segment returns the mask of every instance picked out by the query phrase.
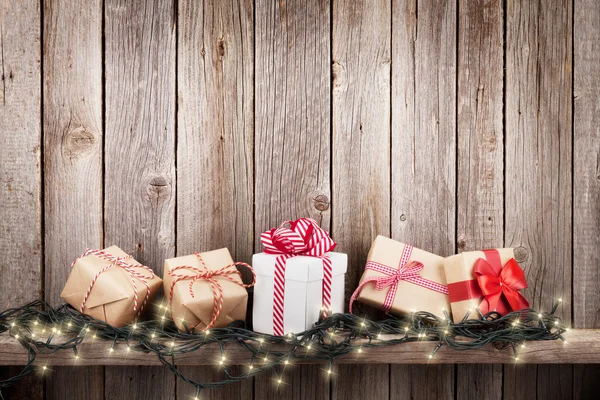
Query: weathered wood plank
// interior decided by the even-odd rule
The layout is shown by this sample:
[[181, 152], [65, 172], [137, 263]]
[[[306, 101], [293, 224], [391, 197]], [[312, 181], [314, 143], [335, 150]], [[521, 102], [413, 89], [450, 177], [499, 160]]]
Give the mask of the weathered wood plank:
[[[457, 133], [458, 137], [457, 160], [457, 252], [504, 247], [504, 221], [503, 106], [503, 43], [504, 17], [502, 0], [484, 2], [476, 0], [461, 0], [459, 5], [458, 34]], [[459, 400], [477, 398], [498, 399], [502, 398], [502, 365], [475, 366], [458, 366], [456, 373], [456, 395]]]
[[[392, 71], [392, 138], [391, 150], [392, 164], [392, 216], [391, 221], [392, 237], [412, 244], [420, 248], [442, 255], [454, 254], [455, 247], [455, 223], [456, 104], [456, 1], [421, 2], [417, 4], [416, 0], [397, 0], [393, 2]], [[447, 366], [437, 369], [421, 367], [391, 366], [390, 382], [401, 380], [403, 375], [410, 375], [413, 382], [443, 382], [443, 385], [429, 385], [425, 387], [413, 384], [411, 395], [421, 394], [425, 398], [440, 398], [454, 393], [454, 366]], [[401, 392], [392, 391], [392, 398], [403, 398]]]
[[[177, 255], [183, 255], [227, 246], [235, 260], [250, 262], [254, 246], [253, 185], [254, 99], [253, 95], [254, 57], [253, 1], [239, 0], [232, 4], [215, 0], [201, 3], [181, 1], [179, 5], [178, 30], [178, 132], [177, 169], [178, 173], [177, 218]], [[202, 398], [252, 399], [253, 380], [202, 393]], [[212, 367], [181, 367], [182, 373], [198, 381], [211, 381], [223, 379], [223, 374]], [[195, 395], [195, 387], [181, 382], [177, 387], [178, 398], [189, 398]]]
[[[70, 263], [89, 247], [102, 248], [103, 240], [102, 201], [103, 197], [102, 164], [102, 2], [97, 0], [86, 4], [55, 0], [44, 2], [44, 38], [43, 42], [44, 76], [44, 120], [45, 260], [45, 299], [54, 306], [62, 302], [59, 296], [70, 271]], [[104, 371], [102, 367], [81, 368], [55, 368], [45, 391], [48, 398], [104, 398]]]
[[[574, 204], [573, 239], [573, 293], [574, 327], [600, 327], [600, 295], [598, 289], [600, 281], [600, 194], [600, 84], [597, 78], [600, 74], [600, 3], [592, 0], [576, 0], [574, 10], [574, 127], [573, 200]], [[593, 365], [574, 367], [574, 397], [578, 399], [594, 398], [600, 390], [600, 367]]]
[[[571, 265], [572, 245], [571, 235], [572, 227], [572, 132], [572, 0], [548, 2], [507, 2], [506, 9], [506, 98], [505, 119], [506, 123], [505, 178], [505, 245], [517, 248], [517, 255], [521, 260], [530, 286], [524, 293], [535, 309], [548, 310], [556, 298], [563, 297], [569, 301], [572, 287]], [[549, 374], [538, 368], [537, 373], [522, 371], [518, 373], [536, 375], [538, 380], [510, 381], [510, 374], [505, 377], [504, 388], [514, 388], [518, 399], [524, 393], [534, 391], [524, 386], [533, 385], [536, 389], [545, 386], [559, 396], [568, 397], [572, 395], [572, 389], [560, 384], [570, 380], [556, 378], [557, 370]], [[571, 321], [571, 311], [568, 305], [560, 310], [565, 321]], [[563, 366], [560, 375], [572, 375], [572, 366]]]
[[[312, 0], [305, 2], [275, 2], [267, 0], [257, 0], [255, 30], [256, 38], [255, 123], [256, 129], [255, 144], [255, 250], [259, 251], [263, 248], [259, 240], [261, 232], [279, 225], [284, 221], [301, 217], [313, 217], [327, 230], [330, 225], [330, 98], [330, 1]], [[270, 376], [262, 375], [255, 378], [255, 399], [278, 397], [293, 399], [304, 399], [304, 390], [309, 390], [326, 400], [329, 396], [329, 382], [322, 378], [319, 370], [311, 366], [301, 366], [284, 372], [283, 380], [294, 384], [281, 385], [273, 392], [275, 383]]]
[[[454, 399], [454, 393], [455, 379], [454, 368], [450, 365], [428, 365], [424, 366], [416, 365], [401, 365], [402, 373], [395, 373], [390, 381], [390, 399], [429, 399], [450, 400]], [[397, 367], [392, 366], [392, 371]]]
[[[106, 78], [105, 161], [105, 245], [116, 244], [161, 276], [164, 260], [175, 255], [175, 108], [176, 10], [173, 0], [142, 1], [108, 0], [105, 4], [105, 74]], [[131, 368], [121, 369], [105, 368], [106, 398], [143, 398], [148, 397], [175, 398], [175, 380], [170, 372], [162, 368]]]
[[[600, 363], [600, 329], [573, 329], [565, 334], [567, 345], [560, 340], [550, 341], [529, 341], [524, 349], [519, 349], [519, 362], [515, 363], [513, 349], [498, 349], [491, 345], [481, 349], [460, 351], [451, 349], [447, 346], [442, 346], [431, 360], [428, 356], [438, 342], [420, 341], [400, 344], [393, 346], [371, 347], [364, 346], [361, 354], [354, 353], [336, 358], [333, 369], [340, 384], [345, 380], [341, 378], [346, 372], [341, 365], [362, 364], [427, 364], [422, 368], [427, 368], [436, 364], [487, 364], [506, 363], [506, 369], [516, 366], [517, 372], [522, 364], [544, 364], [549, 366], [572, 363], [577, 364]], [[130, 365], [147, 366], [162, 365], [154, 354], [127, 350], [127, 346], [122, 343], [116, 345], [113, 352], [109, 352], [112, 341], [87, 339], [78, 347], [80, 358], [76, 361], [71, 351], [61, 351], [51, 355], [39, 354], [37, 360], [40, 364], [77, 366], [92, 365], [126, 366]], [[210, 365], [216, 368], [215, 361], [222, 354], [219, 345], [205, 345], [201, 350], [176, 356], [176, 366], [193, 366]], [[23, 365], [27, 360], [27, 355], [21, 344], [7, 335], [0, 335], [0, 365]], [[248, 365], [251, 360], [251, 354], [237, 345], [225, 345], [228, 362], [232, 365]], [[303, 363], [293, 362], [300, 364], [314, 364], [321, 380], [321, 369], [329, 362], [321, 360], [307, 360]], [[285, 351], [290, 349], [288, 345], [268, 345], [272, 351]], [[284, 372], [284, 381], [289, 383], [297, 375]], [[386, 339], [397, 339], [400, 335], [382, 335]], [[367, 340], [362, 339], [354, 342], [356, 344], [366, 344]], [[272, 376], [267, 373], [267, 382]], [[293, 365], [285, 368], [299, 368]], [[363, 385], [366, 381], [358, 379]], [[320, 386], [315, 382], [311, 382], [315, 386]]]
[[[3, 278], [0, 284], [0, 303], [4, 308], [19, 305], [26, 301], [41, 298], [42, 292], [43, 272], [41, 182], [41, 58], [40, 1], [26, 0], [25, 1], [0, 3], [0, 161], [0, 225], [0, 274]], [[3, 391], [3, 395], [12, 399], [43, 399], [43, 383], [38, 379], [31, 377], [10, 389]], [[20, 368], [2, 368], [0, 372], [0, 381], [20, 373]]]
[[[371, 243], [378, 234], [390, 236], [390, 112], [391, 14], [391, 4], [390, 0], [366, 1], [344, 1], [333, 2], [332, 64], [333, 82], [333, 161], [333, 235], [341, 251], [348, 253], [348, 271], [346, 277], [346, 300], [358, 284]], [[389, 365], [370, 366], [354, 365], [339, 367], [332, 389], [332, 398], [339, 399], [359, 397], [369, 399], [389, 398]], [[377, 385], [367, 384], [377, 380]]]

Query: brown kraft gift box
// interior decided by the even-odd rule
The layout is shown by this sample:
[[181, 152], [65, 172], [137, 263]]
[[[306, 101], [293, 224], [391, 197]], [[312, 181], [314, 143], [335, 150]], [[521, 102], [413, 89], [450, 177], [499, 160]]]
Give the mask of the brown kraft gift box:
[[[389, 313], [401, 314], [413, 311], [425, 311], [443, 317], [443, 310], [449, 310], [450, 305], [447, 294], [438, 292], [405, 280], [399, 280], [397, 284], [397, 291], [390, 308]], [[367, 260], [393, 268], [398, 269], [406, 244], [381, 236], [377, 236], [371, 247]], [[418, 275], [423, 278], [441, 285], [446, 285], [443, 267], [444, 258], [417, 248], [413, 247], [407, 262], [416, 261], [422, 263], [424, 267]], [[370, 282], [363, 287], [356, 299], [360, 302], [381, 309], [390, 288], [388, 287], [378, 291], [374, 282]], [[371, 277], [384, 276], [384, 274], [373, 270], [365, 269], [360, 283]]]
[[[194, 281], [192, 288], [194, 295], [193, 297], [190, 292], [191, 279], [180, 280], [174, 285], [170, 305], [173, 320], [180, 331], [185, 332], [187, 327], [188, 331], [197, 332], [204, 331], [212, 319], [214, 306], [214, 295], [210, 282], [201, 278]], [[248, 298], [247, 289], [221, 276], [215, 275], [215, 279], [221, 285], [223, 292], [223, 306], [213, 328], [225, 327], [237, 320], [245, 320]], [[169, 301], [172, 282], [176, 277], [171, 274], [172, 269], [181, 266], [189, 266], [202, 271], [206, 270], [197, 254], [193, 254], [165, 260], [164, 275], [163, 283], [165, 296]], [[234, 263], [232, 258], [227, 248], [207, 252], [199, 253], [206, 267], [211, 270], [218, 270]], [[174, 274], [181, 275], [197, 275], [199, 272], [186, 268], [175, 270]], [[227, 276], [242, 285], [242, 280], [238, 274], [232, 274]], [[231, 266], [231, 270], [236, 270], [236, 266]]]
[[[143, 306], [148, 291], [147, 287], [141, 279], [134, 277], [137, 288], [137, 298], [138, 310], [134, 310], [135, 294], [131, 275], [124, 269], [115, 265], [99, 275], [85, 303], [83, 313], [95, 318], [106, 322], [115, 327], [121, 327], [133, 323], [137, 318], [139, 309]], [[79, 310], [87, 292], [96, 274], [113, 262], [91, 254], [89, 254], [76, 260], [61, 295], [64, 300], [76, 309]], [[134, 271], [149, 278], [145, 279], [150, 289], [150, 293], [146, 302], [146, 311], [160, 289], [162, 281], [157, 275], [150, 279], [152, 275], [148, 269], [143, 268], [134, 258], [130, 257], [123, 261], [133, 266]], [[128, 257], [126, 253], [116, 246], [111, 246], [101, 251], [116, 257]]]
[[[444, 267], [447, 283], [448, 283], [452, 314], [454, 322], [458, 322], [462, 321], [466, 314], [470, 311], [468, 319], [479, 319], [480, 315], [476, 311], [484, 297], [479, 290], [474, 270], [475, 265], [478, 259], [486, 257], [484, 251], [469, 251], [445, 258]], [[510, 259], [514, 257], [514, 252], [512, 248], [495, 249], [499, 254], [502, 265], [506, 264]], [[458, 295], [457, 291], [465, 292], [465, 295]], [[457, 298], [464, 300], [457, 301]], [[466, 296], [470, 298], [464, 299]]]

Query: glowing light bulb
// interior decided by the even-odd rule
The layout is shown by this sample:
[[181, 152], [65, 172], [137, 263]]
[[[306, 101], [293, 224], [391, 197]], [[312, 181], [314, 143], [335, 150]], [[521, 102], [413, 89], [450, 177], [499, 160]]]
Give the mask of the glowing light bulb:
[[251, 370], [255, 367], [253, 365], [249, 365], [249, 370]]
[[263, 360], [264, 360], [265, 363], [268, 362], [268, 358], [266, 355]]
[[11, 325], [11, 327], [15, 327], [15, 322], [12, 322]]
[[205, 332], [206, 335], [208, 336], [210, 334], [210, 330], [208, 328]]
[[133, 330], [137, 329], [137, 324], [133, 324], [132, 327]]
[[406, 327], [404, 328], [405, 332], [408, 332], [410, 328], [408, 327]]
[[543, 314], [539, 313], [538, 316], [540, 319], [543, 318]]
[[279, 378], [277, 381], [278, 384], [281, 384], [282, 382], [281, 378], [280, 380]]
[[45, 371], [47, 368], [48, 367], [44, 366], [41, 368]]
[[285, 360], [284, 363], [286, 365], [290, 364], [289, 363], [289, 360]]
[[67, 326], [70, 327], [72, 326], [72, 323], [70, 322], [68, 322]]
[[111, 353], [114, 352], [114, 348], [111, 347], [109, 350]]
[[327, 374], [329, 375], [333, 373], [332, 372], [331, 368], [327, 370]]
[[155, 338], [156, 335], [153, 333], [151, 334], [151, 338]]
[[258, 339], [259, 343], [262, 343], [260, 344], [264, 343], [264, 338], [260, 338]]
[[561, 298], [558, 298], [558, 302], [563, 302], [562, 296]]
[[432, 353], [431, 355], [430, 353], [428, 356], [429, 359], [432, 359], [433, 357]]
[[444, 334], [448, 334], [449, 333], [447, 329], [446, 331], [445, 329]]
[[38, 321], [36, 321], [38, 320], [34, 321], [34, 325], [37, 326], [38, 325]]
[[17, 333], [14, 337], [16, 337], [14, 338], [18, 340], [19, 339], [19, 335]]
[[75, 359], [78, 360], [79, 358], [79, 356], [77, 355], [75, 355]]
[[176, 342], [172, 341], [171, 340], [170, 345], [171, 348], [174, 347], [175, 343]]
[[377, 337], [377, 339], [381, 340], [382, 338], [382, 334], [378, 334]]
[[365, 322], [361, 322], [361, 327], [364, 327], [365, 326]]
[[358, 353], [362, 353], [362, 348], [359, 348], [358, 351]]
[[312, 346], [310, 343], [308, 346], [307, 344], [307, 348], [309, 351], [312, 347]]

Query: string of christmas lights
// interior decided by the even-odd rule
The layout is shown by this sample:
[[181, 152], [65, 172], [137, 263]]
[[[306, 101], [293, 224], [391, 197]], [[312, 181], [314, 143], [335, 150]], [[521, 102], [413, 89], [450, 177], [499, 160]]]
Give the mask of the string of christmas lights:
[[[157, 319], [140, 322], [121, 328], [116, 328], [78, 312], [66, 304], [54, 309], [44, 302], [35, 301], [21, 307], [9, 309], [0, 313], [0, 334], [7, 332], [28, 351], [28, 362], [19, 374], [0, 382], [0, 399], [4, 390], [37, 369], [43, 375], [51, 366], [35, 364], [36, 354], [52, 354], [63, 350], [72, 351], [75, 359], [79, 358], [78, 346], [87, 338], [106, 340], [109, 355], [118, 343], [125, 343], [128, 351], [151, 352], [177, 376], [195, 387], [197, 399], [201, 390], [215, 388], [246, 379], [267, 370], [273, 371], [275, 384], [284, 384], [284, 369], [296, 361], [319, 361], [328, 363], [327, 375], [334, 375], [333, 366], [336, 358], [351, 353], [359, 354], [371, 347], [386, 346], [418, 341], [431, 341], [435, 346], [427, 358], [432, 358], [444, 344], [455, 350], [477, 349], [490, 344], [503, 348], [512, 346], [515, 361], [519, 361], [518, 346], [524, 346], [526, 341], [564, 339], [562, 334], [569, 329], [555, 315], [560, 299], [549, 313], [540, 313], [528, 308], [502, 316], [495, 311], [482, 316], [477, 309], [480, 319], [469, 319], [469, 313], [460, 323], [454, 323], [445, 310], [442, 318], [426, 312], [413, 312], [405, 318], [392, 317], [381, 321], [372, 321], [353, 314], [334, 314], [318, 321], [314, 328], [301, 333], [276, 336], [258, 333], [244, 328], [242, 323], [198, 333], [180, 333], [170, 319], [168, 307], [158, 304]], [[213, 343], [218, 344], [222, 356], [214, 362], [223, 369], [226, 379], [215, 382], [197, 382], [185, 376], [176, 368], [175, 359], [177, 355], [193, 352]], [[226, 348], [235, 345], [249, 353], [250, 364], [242, 367], [242, 372], [234, 373], [228, 361]]]

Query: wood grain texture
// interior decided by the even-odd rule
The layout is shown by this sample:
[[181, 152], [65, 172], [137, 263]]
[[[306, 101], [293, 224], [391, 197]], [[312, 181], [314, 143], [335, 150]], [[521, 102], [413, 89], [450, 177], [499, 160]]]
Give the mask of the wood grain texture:
[[[43, 42], [44, 72], [44, 128], [45, 252], [45, 298], [52, 306], [61, 304], [60, 294], [70, 272], [70, 263], [88, 248], [103, 248], [102, 113], [102, 5], [100, 0], [84, 3], [56, 0], [44, 2], [44, 38]], [[102, 367], [73, 368], [57, 368], [53, 370], [52, 378], [46, 388], [46, 396], [51, 399], [70, 398], [91, 398], [104, 399], [104, 371]]]
[[[372, 1], [337, 1], [333, 3], [332, 63], [333, 101], [332, 117], [333, 121], [333, 221], [332, 232], [340, 251], [348, 254], [348, 270], [346, 276], [346, 299], [350, 298], [352, 291], [357, 287], [371, 243], [378, 234], [390, 236], [390, 98], [391, 28], [391, 4], [389, 0]], [[389, 365], [370, 366], [353, 365], [340, 367], [332, 388], [332, 398], [341, 399], [358, 397], [368, 399], [385, 398], [389, 396]], [[376, 379], [378, 385], [368, 385]]]
[[[598, 45], [600, 38], [600, 3], [588, 0], [576, 0], [574, 8], [574, 89], [574, 116], [573, 205], [574, 209], [573, 218], [573, 321], [575, 327], [600, 327], [600, 295], [598, 289], [600, 281], [600, 183], [600, 86], [597, 77], [600, 73], [600, 49]], [[594, 398], [600, 390], [600, 366], [596, 365], [574, 366], [574, 398], [579, 399]]]
[[[253, 250], [253, 214], [254, 188], [253, 183], [254, 99], [253, 95], [254, 55], [253, 2], [248, 0], [225, 2], [215, 0], [200, 3], [181, 1], [179, 5], [178, 28], [178, 81], [177, 202], [177, 255], [183, 255], [225, 247], [229, 248], [233, 258], [238, 261], [251, 262]], [[202, 398], [252, 399], [253, 379], [205, 393]], [[211, 381], [223, 379], [223, 374], [212, 367], [181, 367], [182, 373], [198, 381]], [[178, 398], [194, 397], [195, 387], [181, 382], [177, 387]]]
[[[329, 229], [331, 216], [330, 205], [330, 95], [330, 2], [322, 0], [312, 0], [305, 2], [276, 2], [268, 0], [257, 0], [255, 30], [256, 39], [255, 76], [255, 221], [254, 234], [256, 251], [262, 251], [260, 233], [273, 227], [279, 226], [282, 222], [300, 217], [311, 217], [318, 221], [324, 229]], [[329, 383], [322, 378], [319, 370], [310, 366], [299, 366], [284, 373], [283, 380], [294, 384], [279, 385], [276, 392], [270, 375], [260, 375], [255, 378], [255, 399], [278, 397], [278, 398], [303, 399], [305, 390], [329, 397]]]
[[394, 365], [392, 368], [393, 375], [390, 381], [390, 399], [394, 400], [417, 399], [431, 399], [450, 400], [454, 399], [454, 390], [455, 382], [454, 369], [452, 366], [438, 365], [428, 365], [424, 366], [414, 365], [403, 365], [401, 368], [402, 373], [396, 373]]
[[[508, 2], [506, 7], [506, 81], [505, 118], [506, 124], [505, 191], [505, 246], [516, 247], [516, 254], [526, 260], [522, 262], [530, 287], [523, 292], [535, 310], [549, 310], [556, 298], [563, 297], [569, 301], [572, 288], [571, 264], [572, 248], [572, 122], [572, 1], [565, 0], [550, 2]], [[535, 375], [537, 380], [510, 381], [510, 374], [505, 377], [504, 388], [515, 387], [516, 396], [534, 390], [524, 386], [533, 385], [536, 389], [545, 386], [554, 393], [572, 396], [572, 389], [560, 384], [570, 380], [557, 378], [555, 369], [552, 373], [538, 369], [536, 374], [525, 372], [520, 373]], [[571, 321], [571, 310], [568, 304], [560, 310], [564, 320]], [[563, 366], [560, 375], [572, 375], [572, 366]]]
[[330, 226], [330, 82], [330, 6], [327, 0], [312, 0], [305, 2], [276, 2], [268, 0], [256, 0], [256, 37], [255, 124], [256, 128], [255, 163], [256, 171], [255, 242], [260, 250], [259, 234], [288, 220], [304, 217], [312, 217], [326, 229]]
[[[160, 277], [165, 259], [175, 255], [175, 98], [176, 20], [175, 5], [172, 0], [141, 1], [110, 0], [105, 2], [105, 74], [106, 78], [105, 167], [105, 245], [116, 244], [140, 262], [151, 267]], [[175, 380], [172, 374], [164, 368], [140, 368], [120, 369], [106, 368], [105, 381], [106, 398], [143, 398], [148, 396], [166, 399], [175, 397]]]
[[[457, 142], [457, 169], [457, 252], [493, 248], [504, 247], [504, 213], [503, 114], [503, 37], [504, 23], [503, 0], [495, 0], [484, 2], [477, 0], [461, 0], [459, 4], [458, 31]], [[460, 366], [456, 369], [456, 398], [461, 399], [483, 398], [492, 399], [502, 399], [502, 365], [479, 366]]]
[[[41, 58], [40, 1], [26, 0], [17, 2], [0, 2], [0, 194], [0, 274], [2, 278], [0, 285], [0, 303], [3, 309], [42, 297], [43, 272], [41, 182]], [[43, 383], [34, 377], [28, 377], [22, 383], [2, 392], [9, 399], [43, 399]], [[20, 373], [20, 368], [0, 369], [0, 381]]]
[[[391, 164], [391, 230], [392, 238], [410, 243], [425, 250], [444, 256], [454, 254], [456, 223], [455, 209], [456, 195], [456, 45], [457, 4], [454, 0], [434, 2], [417, 2], [413, 0], [395, 0], [392, 7], [392, 120]], [[439, 398], [454, 393], [454, 366], [447, 366], [434, 370], [421, 366], [391, 366], [390, 382], [403, 379], [408, 374], [415, 383], [432, 381], [445, 383], [417, 389], [424, 398]], [[392, 397], [403, 398], [402, 394], [392, 391]]]

